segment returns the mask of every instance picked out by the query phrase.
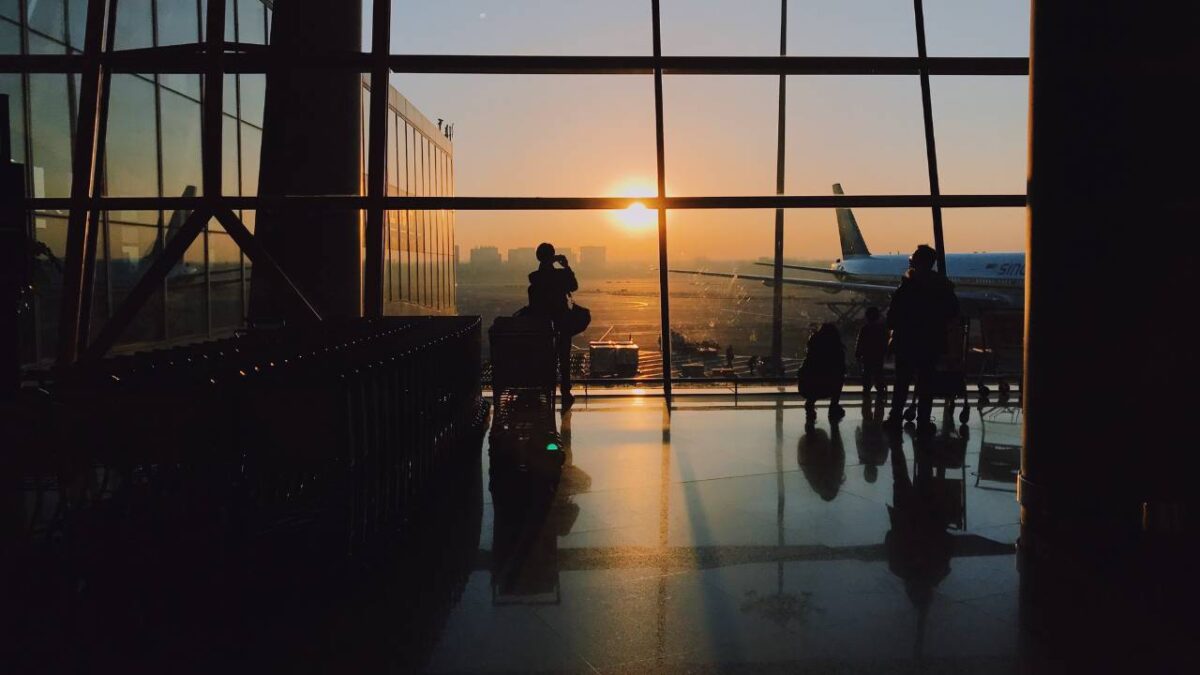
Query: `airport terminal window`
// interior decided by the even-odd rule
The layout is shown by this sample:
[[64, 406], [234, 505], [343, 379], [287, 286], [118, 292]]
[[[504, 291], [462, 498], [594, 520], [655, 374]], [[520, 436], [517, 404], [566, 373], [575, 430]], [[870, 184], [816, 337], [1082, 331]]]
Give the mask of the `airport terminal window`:
[[113, 196], [158, 196], [158, 161], [153, 148], [158, 129], [155, 111], [155, 89], [153, 83], [135, 75], [114, 74], [112, 78], [109, 114], [106, 143], [106, 193]]
[[162, 46], [197, 43], [200, 38], [200, 17], [196, 0], [157, 0], [156, 12], [158, 29], [157, 36], [157, 45]]
[[[842, 183], [847, 195], [901, 195], [930, 198], [919, 79], [910, 70], [903, 75], [788, 75], [787, 195], [828, 195], [832, 183]], [[769, 197], [774, 194], [774, 123], [777, 76], [769, 71], [747, 76], [726, 73], [664, 77], [666, 158], [670, 195], [716, 197], [740, 194]], [[104, 194], [171, 198], [200, 183], [200, 74], [137, 75], [120, 73], [113, 76]], [[996, 193], [1013, 199], [988, 202], [1016, 207], [1023, 180], [1012, 168], [1022, 156], [1021, 120], [1004, 122], [1007, 135], [972, 136], [977, 119], [989, 119], [1024, 107], [1023, 97], [1004, 110], [987, 102], [1006, 98], [994, 92], [1026, 88], [1027, 80], [1012, 65], [980, 63], [978, 76], [992, 70], [983, 85], [971, 76], [932, 76], [939, 142], [941, 191], [979, 202]], [[383, 226], [386, 301], [412, 305], [385, 311], [461, 310], [470, 313], [475, 306], [461, 301], [460, 277], [467, 267], [474, 236], [484, 219], [469, 211], [461, 220], [453, 210], [416, 208], [388, 212]], [[451, 196], [459, 193], [521, 199], [511, 187], [487, 193], [465, 179], [458, 190], [447, 130], [417, 113], [398, 91], [376, 92], [389, 98], [386, 139], [369, 139], [369, 76], [363, 76], [361, 152], [364, 183], [370, 142], [385, 144], [386, 195]], [[29, 162], [30, 192], [37, 199], [70, 195], [71, 113], [79, 87], [76, 79], [32, 72], [0, 81], [32, 114], [12, 117], [19, 158]], [[796, 2], [789, 12], [790, 52], [803, 55], [910, 56], [916, 54], [911, 6], [898, 2], [884, 8], [857, 0], [823, 8], [819, 22], [812, 6]], [[210, 242], [180, 266], [167, 297], [159, 297], [158, 329], [142, 333], [173, 336], [231, 325], [244, 309], [246, 266], [241, 259], [218, 274], [214, 252], [231, 242], [223, 239], [220, 247]], [[731, 19], [715, 43], [696, 39], [704, 32], [680, 12], [693, 10], [686, 2], [663, 2], [663, 53], [715, 56], [718, 70], [726, 67], [720, 56], [744, 54], [774, 55], [778, 44], [778, 5], [746, 8], [723, 2], [705, 10]], [[226, 117], [223, 121], [222, 188], [227, 195], [257, 196], [266, 79], [263, 74], [231, 71], [224, 76]], [[118, 3], [117, 49], [194, 43], [204, 32], [206, 2], [194, 0], [134, 0]], [[547, 224], [546, 236], [561, 239], [582, 272], [586, 267], [580, 245], [607, 244], [614, 256], [629, 241], [611, 236], [613, 213], [589, 213], [593, 203], [556, 216], [533, 203], [529, 220]], [[31, 4], [25, 40], [29, 54], [64, 53], [68, 41], [81, 46], [86, 0], [45, 0]], [[1007, 36], [994, 43], [967, 44], [943, 30], [961, 8], [946, 0], [927, 0], [931, 51], [941, 55], [1024, 55], [1028, 38]], [[699, 260], [714, 253], [733, 255], [732, 250], [702, 250], [707, 228], [725, 215], [708, 208], [671, 210], [668, 251], [673, 261]], [[828, 261], [805, 258], [800, 244], [835, 241], [837, 216], [802, 205], [785, 212], [788, 258], [827, 265]], [[634, 0], [616, 5], [546, 7], [546, 20], [572, 34], [607, 15], [627, 13], [630, 22], [648, 22], [648, 1]], [[260, 0], [215, 0], [226, 2], [226, 39], [251, 44], [266, 42], [270, 12]], [[884, 209], [861, 209], [857, 212], [874, 252], [915, 243], [875, 234], [895, 225], [910, 233], [925, 228], [919, 238], [928, 242], [929, 205], [921, 216], [889, 220]], [[461, 42], [447, 53], [506, 52], [502, 41], [474, 50], [458, 36], [438, 44], [430, 27], [442, 19], [434, 18], [418, 31], [403, 21], [393, 44], [395, 52], [432, 53]], [[644, 55], [650, 51], [647, 32], [609, 33], [608, 44], [566, 41], [559, 45], [525, 44], [536, 53], [578, 52]], [[562, 117], [549, 116], [556, 124], [530, 127], [528, 139], [498, 114], [491, 124], [509, 137], [504, 155], [511, 162], [535, 160], [538, 143], [563, 147], [553, 136]], [[738, 250], [745, 273], [766, 272], [753, 257], [770, 255], [773, 210], [730, 209], [759, 248]], [[533, 74], [516, 65], [512, 81], [524, 79], [543, 85], [552, 79], [576, 86], [618, 81], [642, 92], [640, 116], [650, 117], [647, 77], [603, 77]], [[528, 196], [587, 196], [622, 194], [622, 188], [605, 185], [578, 195], [567, 171], [549, 177], [529, 171]], [[195, 314], [181, 319], [173, 307], [177, 295], [194, 290], [184, 282], [194, 266], [209, 276], [208, 285], [193, 291], [206, 298], [209, 316], [199, 329]], [[144, 207], [138, 211], [112, 214], [113, 222], [104, 235], [115, 251], [134, 223], [165, 228], [171, 216]], [[641, 197], [653, 196], [653, 133], [647, 127], [626, 134], [645, 141], [640, 149], [621, 148], [621, 158], [637, 157], [643, 163]], [[646, 224], [630, 215], [621, 226], [629, 233], [642, 232], [648, 266], [658, 266], [654, 251], [656, 214], [649, 209]], [[0, 0], [0, 10], [9, 7], [9, 18], [0, 19], [0, 39], [21, 48], [13, 29], [21, 19], [14, 0]], [[725, 283], [730, 298], [711, 298], [707, 322], [719, 324], [727, 309], [739, 312], [734, 285]], [[1025, 15], [997, 0], [989, 0], [985, 14], [1016, 25]], [[131, 283], [117, 271], [129, 258], [108, 256], [114, 299]], [[434, 73], [413, 79], [441, 80], [439, 87], [459, 86], [467, 77]], [[960, 233], [1009, 218], [970, 219], [958, 217]], [[728, 146], [747, 158], [744, 167], [704, 157], [724, 155]], [[682, 299], [690, 288], [689, 278], [671, 276], [671, 294]], [[492, 232], [500, 233], [525, 226], [508, 211]], [[609, 219], [604, 230], [575, 226], [593, 215]], [[720, 106], [730, 100], [743, 101], [741, 113], [731, 116]], [[656, 274], [646, 274], [645, 285], [664, 295]], [[537, 107], [536, 97], [516, 96], [501, 88], [508, 98]], [[463, 124], [477, 144], [482, 125]], [[965, 169], [963, 159], [973, 153], [987, 156]], [[404, 3], [394, 3], [397, 16], [413, 10]], [[421, 12], [446, 12], [439, 3], [432, 3]], [[972, 60], [958, 64], [965, 74], [976, 68]], [[252, 228], [254, 208], [240, 212]], [[438, 112], [458, 113], [453, 105], [439, 104]], [[737, 119], [736, 131], [720, 124], [720, 120]], [[1010, 79], [994, 77], [997, 68], [1009, 70]], [[465, 248], [460, 264], [454, 248], [461, 241]], [[600, 268], [592, 268], [589, 279], [602, 279]], [[481, 83], [496, 75], [473, 74]], [[218, 293], [216, 277], [229, 287]], [[223, 301], [217, 297], [238, 297], [241, 303]], [[977, 168], [997, 159], [997, 168]], [[770, 337], [757, 335], [757, 344], [764, 345]], [[671, 323], [691, 321], [674, 314]], [[424, 96], [431, 88], [413, 85]], [[519, 255], [513, 266], [528, 266]], [[569, 152], [574, 161], [587, 153]], [[971, 91], [990, 89], [978, 98]], [[872, 30], [858, 31], [868, 20]], [[688, 172], [694, 165], [712, 168]], [[233, 49], [227, 63], [238, 59]], [[654, 341], [644, 338], [650, 351]]]
[[160, 95], [161, 102], [163, 194], [167, 196], [182, 196], [190, 187], [195, 194], [202, 194], [201, 165], [201, 110], [198, 103], [172, 92], [163, 90]]
[[19, 54], [21, 50], [20, 41], [20, 30], [17, 24], [8, 21], [0, 18], [0, 54]]

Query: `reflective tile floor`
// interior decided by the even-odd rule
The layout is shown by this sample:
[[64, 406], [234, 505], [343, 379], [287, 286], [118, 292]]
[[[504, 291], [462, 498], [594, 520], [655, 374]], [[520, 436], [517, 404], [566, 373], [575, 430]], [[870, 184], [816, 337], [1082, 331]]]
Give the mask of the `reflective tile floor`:
[[678, 401], [669, 414], [659, 398], [591, 400], [558, 418], [565, 463], [556, 490], [545, 485], [550, 463], [537, 454], [523, 463], [498, 439], [485, 455], [478, 557], [421, 667], [431, 672], [791, 672], [801, 669], [823, 672], [1011, 672], [1018, 659], [1016, 540], [1019, 520], [1013, 478], [1017, 470], [1020, 410], [1008, 406], [973, 409], [969, 424], [944, 426], [934, 437], [884, 433], [881, 410], [854, 405], [833, 425], [822, 408], [808, 429], [804, 409], [796, 400]]

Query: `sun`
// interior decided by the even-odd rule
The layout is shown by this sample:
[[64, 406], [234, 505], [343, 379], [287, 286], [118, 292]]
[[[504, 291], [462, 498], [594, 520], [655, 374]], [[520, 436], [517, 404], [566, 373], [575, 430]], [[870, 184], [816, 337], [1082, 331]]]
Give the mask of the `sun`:
[[[641, 202], [634, 202], [624, 209], [612, 212], [615, 222], [622, 228], [630, 233], [644, 233], [653, 230], [657, 223], [657, 211], [649, 208]], [[613, 191], [615, 195], [626, 197], [653, 197], [656, 193], [656, 189], [647, 182], [632, 179], [623, 183]]]
[[636, 202], [624, 209], [619, 211], [615, 214], [621, 226], [631, 232], [644, 232], [653, 228], [657, 221], [657, 211], [649, 209], [640, 202]]

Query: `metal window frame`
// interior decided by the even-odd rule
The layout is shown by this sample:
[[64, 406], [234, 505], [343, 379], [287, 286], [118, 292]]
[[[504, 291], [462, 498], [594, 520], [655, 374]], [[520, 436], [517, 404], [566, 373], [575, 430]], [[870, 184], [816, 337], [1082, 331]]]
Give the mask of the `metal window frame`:
[[[390, 0], [372, 0], [372, 43], [370, 51], [285, 59], [265, 46], [225, 41], [225, 2], [209, 2], [201, 44], [113, 51], [105, 19], [115, 9], [117, 0], [89, 0], [83, 53], [58, 55], [0, 55], [0, 73], [80, 73], [81, 81], [70, 198], [27, 198], [26, 209], [66, 209], [69, 213], [68, 238], [59, 363], [76, 361], [87, 338], [79, 334], [82, 282], [90, 272], [84, 244], [93, 223], [89, 214], [131, 209], [186, 210], [216, 216], [245, 254], [263, 264], [259, 271], [281, 275], [307, 312], [320, 316], [232, 212], [241, 208], [258, 210], [300, 202], [323, 208], [364, 209], [367, 216], [367, 275], [364, 286], [364, 314], [374, 317], [383, 313], [383, 211], [444, 211], [471, 210], [614, 210], [639, 202], [659, 212], [660, 334], [669, 335], [670, 326], [666, 239], [668, 211], [680, 209], [777, 209], [836, 208], [931, 208], [940, 268], [945, 269], [941, 208], [1025, 207], [1026, 194], [941, 194], [938, 178], [929, 78], [936, 75], [1028, 76], [1028, 57], [929, 57], [926, 51], [923, 0], [913, 0], [918, 52], [916, 57], [862, 57], [786, 56], [786, 24], [781, 25], [781, 56], [663, 56], [658, 0], [651, 0], [652, 55], [646, 56], [572, 56], [434, 55], [390, 54]], [[221, 81], [226, 74], [265, 73], [296, 67], [319, 67], [370, 73], [372, 91], [387, 91], [390, 73], [649, 75], [654, 77], [658, 194], [655, 198], [587, 197], [456, 196], [452, 194], [388, 195], [386, 190], [387, 96], [371, 96], [366, 195], [264, 196], [224, 195], [221, 190]], [[930, 189], [926, 195], [790, 195], [734, 196], [666, 196], [662, 77], [666, 75], [779, 75], [782, 90], [788, 75], [917, 75], [920, 81]], [[108, 96], [107, 73], [187, 73], [204, 75], [202, 146], [205, 185], [203, 197], [109, 197], [100, 195], [93, 177], [103, 152], [96, 152], [100, 108]], [[101, 356], [111, 344], [112, 334], [123, 329], [118, 319], [129, 311], [122, 306], [87, 350], [88, 356]], [[663, 393], [671, 394], [670, 340], [663, 340]], [[786, 0], [782, 0], [781, 20], [786, 22]], [[176, 260], [162, 261], [167, 270]]]

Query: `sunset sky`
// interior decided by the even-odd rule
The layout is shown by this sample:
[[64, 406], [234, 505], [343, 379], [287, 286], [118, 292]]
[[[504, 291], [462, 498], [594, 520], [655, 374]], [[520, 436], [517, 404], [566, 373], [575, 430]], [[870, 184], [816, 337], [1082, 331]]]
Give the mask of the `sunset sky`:
[[[393, 83], [428, 116], [454, 123], [456, 186], [458, 195], [519, 196], [653, 195], [655, 175], [653, 81], [650, 76], [395, 75]], [[867, 77], [795, 76], [788, 78], [786, 193], [829, 194], [831, 183], [841, 182], [847, 194], [907, 194], [928, 192], [918, 79], [914, 76]], [[588, 55], [650, 54], [650, 0], [420, 0], [395, 3], [392, 51], [407, 53], [581, 54]], [[664, 81], [667, 187], [671, 195], [764, 195], [774, 193], [777, 77], [669, 76]], [[1024, 192], [1027, 84], [1025, 77], [938, 77], [931, 82], [942, 191], [948, 194]], [[528, 246], [547, 239], [561, 246], [607, 245], [611, 259], [651, 259], [656, 249], [654, 219], [611, 212], [459, 212], [456, 235], [464, 253], [475, 245]], [[789, 55], [905, 56], [917, 53], [911, 2], [907, 0], [792, 0], [789, 4]], [[764, 55], [778, 54], [779, 0], [662, 0], [663, 54]], [[932, 56], [1027, 56], [1029, 3], [1017, 0], [925, 0], [928, 44]], [[770, 255], [774, 212], [766, 211], [671, 211], [669, 253], [678, 258], [744, 259]], [[947, 245], [951, 251], [1023, 249], [1023, 209], [950, 210], [945, 213]], [[856, 214], [872, 251], [907, 250], [932, 238], [928, 209], [858, 209]], [[827, 210], [792, 210], [787, 213], [786, 255], [800, 259], [838, 256], [834, 214]]]

